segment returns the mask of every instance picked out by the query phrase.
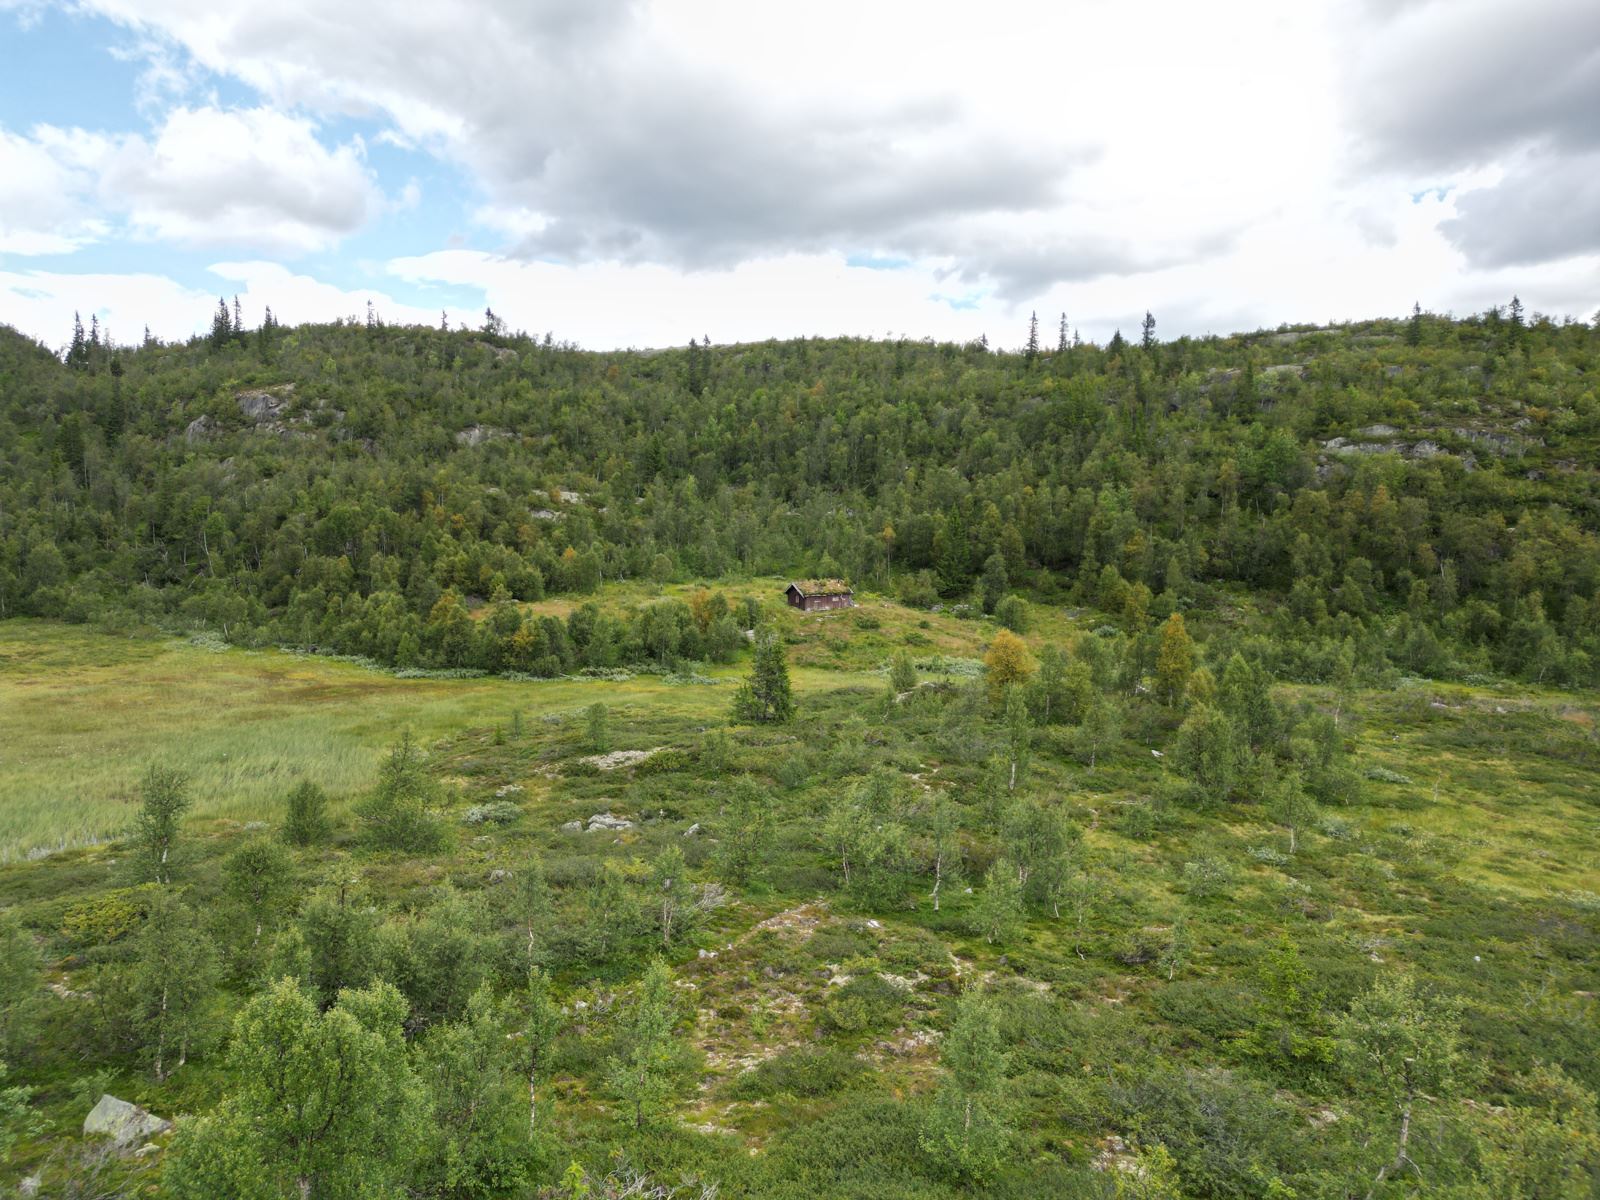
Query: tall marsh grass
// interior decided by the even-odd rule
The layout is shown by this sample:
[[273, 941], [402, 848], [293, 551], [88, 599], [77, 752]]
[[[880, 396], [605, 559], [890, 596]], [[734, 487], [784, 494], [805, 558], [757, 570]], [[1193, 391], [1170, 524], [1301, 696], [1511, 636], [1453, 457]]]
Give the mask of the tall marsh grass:
[[[317, 782], [337, 802], [371, 783], [380, 754], [408, 727], [424, 745], [468, 727], [509, 724], [514, 713], [527, 720], [604, 700], [609, 704], [641, 703], [662, 715], [688, 714], [720, 721], [728, 709], [728, 680], [744, 673], [741, 666], [686, 680], [639, 674], [621, 681], [567, 679], [540, 681], [494, 678], [405, 678], [353, 662], [272, 650], [238, 650], [168, 638], [115, 635], [63, 623], [16, 619], [0, 622], [0, 863], [117, 837], [127, 826], [137, 803], [137, 781], [153, 761], [190, 775], [194, 820], [279, 821], [285, 796], [301, 777]], [[863, 682], [848, 672], [799, 669], [793, 673], [797, 689], [812, 690]]]

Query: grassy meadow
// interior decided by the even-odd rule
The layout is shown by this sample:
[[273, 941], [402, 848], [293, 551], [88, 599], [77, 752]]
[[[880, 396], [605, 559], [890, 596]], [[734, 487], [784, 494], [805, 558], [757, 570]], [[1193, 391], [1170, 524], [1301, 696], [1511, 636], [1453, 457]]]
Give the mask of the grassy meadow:
[[[246, 822], [274, 818], [281, 797], [301, 778], [314, 779], [337, 798], [368, 785], [379, 755], [406, 729], [428, 743], [463, 729], [543, 719], [595, 703], [646, 706], [659, 713], [722, 719], [738, 669], [700, 668], [715, 683], [670, 681], [648, 674], [617, 681], [405, 678], [350, 662], [271, 649], [243, 650], [153, 634], [106, 634], [84, 626], [27, 619], [0, 623], [0, 861], [96, 842], [123, 830], [131, 816], [137, 779], [152, 761], [184, 771], [193, 780], [196, 818]], [[841, 639], [840, 627], [856, 630], [861, 615], [879, 612], [895, 627], [911, 624], [907, 609], [870, 599], [844, 624], [769, 607], [797, 644], [794, 682], [797, 692], [865, 683], [889, 651], [887, 638], [866, 630]], [[926, 653], [979, 654], [980, 637], [964, 623], [946, 619], [928, 635]], [[625, 585], [609, 590], [604, 603], [621, 606], [644, 600], [664, 589]], [[777, 596], [782, 581], [764, 580], [751, 591]], [[562, 605], [529, 606], [556, 613]]]

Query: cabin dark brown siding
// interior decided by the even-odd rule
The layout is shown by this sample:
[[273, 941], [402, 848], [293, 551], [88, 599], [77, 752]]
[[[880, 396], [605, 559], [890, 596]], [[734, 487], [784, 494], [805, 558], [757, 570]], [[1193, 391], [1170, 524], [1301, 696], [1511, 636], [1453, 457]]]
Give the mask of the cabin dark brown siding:
[[853, 596], [848, 593], [840, 593], [809, 595], [804, 595], [791, 588], [786, 594], [786, 599], [790, 605], [804, 611], [833, 610], [854, 607]]
[[852, 606], [852, 599], [848, 596], [842, 595], [806, 596], [803, 602], [803, 608], [808, 611], [846, 608]]

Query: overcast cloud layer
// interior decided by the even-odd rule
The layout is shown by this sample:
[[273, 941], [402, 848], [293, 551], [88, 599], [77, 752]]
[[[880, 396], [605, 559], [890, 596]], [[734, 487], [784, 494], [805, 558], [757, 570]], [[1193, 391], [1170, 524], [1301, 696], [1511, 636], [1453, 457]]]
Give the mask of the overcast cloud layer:
[[58, 343], [75, 308], [130, 336], [142, 325], [178, 337], [205, 325], [220, 290], [295, 322], [357, 313], [370, 297], [392, 320], [476, 319], [488, 303], [513, 324], [601, 347], [836, 333], [1019, 339], [1033, 308], [1101, 339], [1154, 309], [1164, 336], [1406, 311], [1412, 302], [1461, 313], [1521, 295], [1530, 308], [1588, 316], [1600, 305], [1600, 7], [1591, 0], [1148, 3], [1134, 11], [1106, 0], [1046, 4], [854, 3], [758, 4], [716, 0], [475, 0], [366, 9], [307, 0], [83, 0], [67, 9], [0, 0], [0, 39], [60, 38], [88, 81], [110, 60], [138, 64], [137, 80], [94, 119], [19, 119], [0, 91], [0, 319]]

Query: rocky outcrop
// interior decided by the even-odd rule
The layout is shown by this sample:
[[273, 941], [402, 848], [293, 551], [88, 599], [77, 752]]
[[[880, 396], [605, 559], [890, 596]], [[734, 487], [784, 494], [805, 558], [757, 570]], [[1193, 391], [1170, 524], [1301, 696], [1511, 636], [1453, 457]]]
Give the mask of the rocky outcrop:
[[460, 446], [474, 447], [486, 441], [513, 437], [510, 430], [475, 424], [455, 433], [455, 440]]
[[281, 419], [293, 396], [294, 385], [290, 383], [275, 388], [243, 391], [236, 394], [236, 401], [243, 416], [258, 425]]
[[[309, 423], [309, 417], [303, 413], [298, 415], [290, 413], [294, 400], [294, 383], [290, 383], [264, 389], [251, 389], [236, 393], [235, 398], [241, 414], [255, 429], [286, 439], [300, 439], [312, 437], [311, 431], [302, 427]], [[344, 413], [339, 410], [331, 410], [336, 419], [343, 419]]]
[[83, 1124], [84, 1136], [95, 1135], [108, 1137], [120, 1149], [169, 1131], [173, 1123], [156, 1116], [138, 1106], [105, 1093], [86, 1117]]
[[212, 417], [203, 414], [188, 424], [185, 430], [185, 440], [191, 444], [209, 440], [217, 434], [219, 428], [218, 424]]
[[1521, 456], [1528, 445], [1523, 439], [1506, 434], [1483, 430], [1459, 427], [1449, 430], [1454, 434], [1465, 439], [1497, 456]]
[[[1355, 441], [1340, 435], [1322, 442], [1320, 447], [1326, 452], [1341, 457], [1386, 454], [1396, 454], [1408, 460], [1429, 459], [1442, 456], [1449, 456], [1454, 453], [1433, 440], [1424, 438], [1414, 442], [1396, 441], [1383, 442], [1373, 441]], [[1360, 432], [1371, 437], [1396, 432], [1391, 426], [1378, 425], [1368, 427]], [[1456, 455], [1468, 471], [1476, 467], [1476, 459], [1468, 450]]]
[[592, 815], [586, 822], [582, 820], [574, 820], [563, 823], [560, 827], [561, 831], [571, 833], [605, 831], [618, 832], [634, 828], [634, 822], [626, 818], [617, 816], [609, 812]]
[[657, 747], [645, 750], [620, 750], [600, 755], [586, 756], [577, 761], [603, 771], [607, 771], [634, 766], [651, 758], [662, 751], [666, 747]]

